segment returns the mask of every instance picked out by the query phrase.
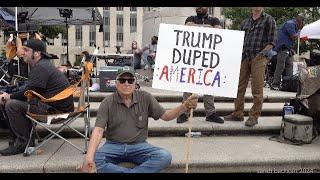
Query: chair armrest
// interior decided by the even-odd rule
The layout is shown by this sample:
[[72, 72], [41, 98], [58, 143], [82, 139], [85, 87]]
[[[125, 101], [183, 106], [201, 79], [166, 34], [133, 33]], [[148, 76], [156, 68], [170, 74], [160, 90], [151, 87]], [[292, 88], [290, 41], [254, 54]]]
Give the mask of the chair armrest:
[[46, 98], [43, 97], [43, 96], [36, 92], [32, 90], [28, 90], [23, 94], [27, 97], [27, 101], [29, 102], [32, 101], [33, 98], [37, 98], [41, 100], [42, 101], [46, 99]]
[[58, 101], [63, 100], [71, 96], [76, 91], [78, 83], [75, 84], [70, 86], [59, 93], [50, 98], [46, 98], [44, 97], [40, 94], [36, 92], [31, 90], [28, 90], [23, 94], [27, 97], [27, 101], [30, 102], [33, 98], [37, 98], [40, 99], [41, 102], [45, 103], [49, 103]]

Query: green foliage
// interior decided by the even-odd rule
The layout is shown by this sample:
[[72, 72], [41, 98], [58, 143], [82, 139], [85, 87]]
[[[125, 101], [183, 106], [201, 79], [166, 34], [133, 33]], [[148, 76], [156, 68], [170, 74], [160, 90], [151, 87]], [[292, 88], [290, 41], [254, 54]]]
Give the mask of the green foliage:
[[[278, 28], [286, 21], [292, 19], [293, 19], [299, 14], [304, 14], [306, 18], [305, 20], [305, 24], [308, 24], [320, 19], [320, 7], [266, 7], [264, 11], [274, 17]], [[226, 18], [231, 20], [232, 22], [230, 29], [240, 29], [240, 25], [242, 21], [250, 16], [250, 13], [251, 9], [247, 7], [225, 7], [227, 8], [223, 8], [223, 14]], [[300, 47], [300, 53], [306, 52], [306, 51], [315, 49], [320, 47], [320, 41], [318, 40], [307, 40], [309, 41], [301, 42]], [[298, 45], [295, 45], [294, 49], [296, 49]]]
[[246, 7], [225, 7], [227, 8], [223, 8], [223, 13], [226, 18], [232, 20], [232, 21], [231, 27], [228, 28], [238, 30], [240, 29], [240, 25], [243, 20], [248, 17], [250, 13], [250, 9]]
[[59, 33], [60, 33], [64, 36], [66, 36], [67, 32], [67, 30], [65, 26], [63, 25], [54, 25], [56, 26], [50, 25], [52, 26], [47, 25], [43, 25], [42, 27], [41, 25], [38, 31], [42, 33], [45, 37], [47, 37], [51, 39], [58, 38]]
[[303, 7], [267, 7], [266, 9], [265, 7], [265, 12], [272, 16], [275, 20], [277, 24], [277, 27], [280, 27], [284, 22], [288, 20], [293, 19], [299, 14], [303, 13], [305, 10], [305, 8]]
[[74, 66], [80, 66], [82, 60], [82, 56], [80, 55], [76, 55], [76, 60], [75, 58]]
[[1, 56], [4, 57], [6, 56], [6, 53], [4, 48], [2, 48], [1, 51]]

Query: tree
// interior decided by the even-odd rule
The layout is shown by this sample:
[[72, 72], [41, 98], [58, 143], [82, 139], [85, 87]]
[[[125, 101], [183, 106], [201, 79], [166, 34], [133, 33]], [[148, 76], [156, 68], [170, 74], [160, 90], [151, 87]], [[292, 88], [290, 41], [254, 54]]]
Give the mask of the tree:
[[[306, 18], [305, 21], [306, 24], [313, 22], [319, 19], [320, 17], [320, 7], [266, 7], [264, 11], [274, 17], [275, 20], [278, 28], [287, 20], [295, 18], [298, 14], [304, 14]], [[228, 7], [223, 9], [223, 14], [226, 18], [231, 20], [232, 22], [231, 26], [228, 28], [233, 29], [240, 29], [240, 25], [243, 20], [247, 18], [250, 14], [250, 8], [244, 7]], [[307, 40], [309, 41], [302, 42], [300, 46], [300, 52], [306, 52], [306, 51], [314, 49], [316, 47], [320, 47], [320, 41], [318, 40]]]
[[42, 33], [45, 37], [47, 37], [51, 39], [58, 38], [58, 36], [60, 33], [64, 36], [66, 36], [67, 32], [67, 30], [65, 26], [61, 25], [54, 25], [56, 26], [50, 25], [52, 26], [47, 25], [43, 25], [41, 26], [40, 26], [38, 31]]
[[[37, 31], [41, 32], [44, 36], [51, 39], [58, 38], [60, 33], [65, 37], [67, 33], [67, 30], [65, 26], [63, 25], [41, 25], [36, 27]], [[6, 40], [9, 36], [9, 34], [14, 32], [15, 30], [11, 28], [12, 29], [5, 29], [4, 32], [4, 36]], [[43, 40], [46, 41], [46, 39]]]
[[248, 17], [248, 16], [250, 12], [249, 8], [237, 7], [225, 7], [227, 8], [223, 8], [223, 14], [225, 17], [226, 18], [231, 20], [232, 22], [231, 27], [228, 28], [238, 30], [240, 29], [240, 25], [243, 20]]

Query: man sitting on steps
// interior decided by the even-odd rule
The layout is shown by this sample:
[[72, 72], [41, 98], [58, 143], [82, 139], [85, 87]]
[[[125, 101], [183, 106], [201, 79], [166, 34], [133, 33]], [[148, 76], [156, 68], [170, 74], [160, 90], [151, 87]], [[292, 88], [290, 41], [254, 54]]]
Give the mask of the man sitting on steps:
[[[98, 173], [156, 173], [168, 167], [171, 163], [171, 153], [165, 149], [154, 146], [147, 142], [148, 130], [148, 118], [151, 117], [156, 120], [160, 119], [167, 121], [173, 120], [181, 113], [197, 106], [197, 96], [191, 96], [182, 104], [172, 109], [165, 110], [150, 93], [140, 90], [135, 90], [135, 83], [136, 79], [134, 71], [131, 67], [126, 66], [119, 69], [117, 73], [116, 92], [106, 97], [100, 105], [97, 115], [97, 119], [90, 140], [86, 157], [81, 169], [86, 172], [92, 172], [91, 169], [96, 167]], [[130, 162], [138, 165], [131, 169], [117, 165], [122, 162]], [[106, 142], [101, 148], [97, 150], [104, 133], [106, 138]]]

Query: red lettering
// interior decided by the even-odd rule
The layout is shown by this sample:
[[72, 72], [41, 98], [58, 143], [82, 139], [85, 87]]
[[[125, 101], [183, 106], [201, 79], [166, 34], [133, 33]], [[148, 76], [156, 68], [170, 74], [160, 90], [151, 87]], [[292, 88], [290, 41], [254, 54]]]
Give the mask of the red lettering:
[[194, 76], [195, 72], [196, 72], [194, 68], [190, 68], [189, 70], [188, 77], [188, 83], [190, 83], [190, 79], [192, 78], [192, 83], [194, 84], [195, 83], [194, 80]]
[[165, 75], [167, 81], [169, 81], [168, 78], [168, 67], [166, 64], [163, 68], [163, 69], [160, 76], [159, 80], [161, 80], [163, 75]]
[[209, 68], [204, 74], [204, 83], [207, 87], [208, 85], [209, 87], [210, 83], [206, 83], [206, 77], [208, 72], [212, 72], [211, 68], [210, 70]]

